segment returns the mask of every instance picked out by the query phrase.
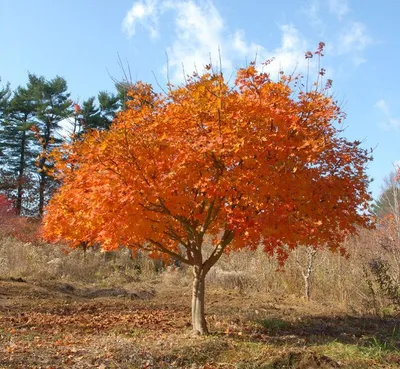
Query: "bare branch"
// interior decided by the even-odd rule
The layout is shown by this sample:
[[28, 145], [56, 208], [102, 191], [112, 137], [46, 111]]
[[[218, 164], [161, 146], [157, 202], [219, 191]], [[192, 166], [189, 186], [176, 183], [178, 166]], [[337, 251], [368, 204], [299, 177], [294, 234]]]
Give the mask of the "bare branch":
[[159, 242], [150, 238], [148, 238], [147, 241], [154, 245], [157, 248], [161, 251], [178, 260], [188, 265], [192, 265], [192, 263], [179, 254], [172, 251], [165, 246]]
[[219, 259], [223, 253], [228, 244], [233, 240], [234, 236], [234, 231], [225, 229], [224, 233], [219, 243], [208, 258], [203, 264], [203, 269], [205, 270], [206, 274], [211, 268]]
[[169, 209], [167, 207], [164, 202], [161, 198], [158, 198], [160, 205], [165, 212], [165, 213], [169, 215], [174, 219], [181, 223], [185, 229], [187, 233], [192, 235], [196, 240], [198, 236], [198, 231], [197, 233], [196, 228], [197, 225], [192, 225], [189, 220], [181, 216], [173, 215]]
[[213, 200], [209, 206], [206, 218], [200, 232], [200, 237], [203, 238], [208, 228], [213, 221], [216, 217], [220, 209], [219, 205], [213, 214], [213, 212], [215, 207], [215, 201], [217, 200]]
[[168, 227], [168, 231], [165, 231], [164, 234], [165, 234], [172, 239], [179, 242], [180, 244], [186, 248], [189, 248], [189, 245], [184, 241], [183, 240], [175, 231], [172, 227]]

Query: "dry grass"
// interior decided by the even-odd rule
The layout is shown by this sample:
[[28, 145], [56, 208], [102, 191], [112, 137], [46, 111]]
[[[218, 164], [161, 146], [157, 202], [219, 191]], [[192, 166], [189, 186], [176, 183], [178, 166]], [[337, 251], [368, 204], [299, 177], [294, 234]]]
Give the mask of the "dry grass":
[[[11, 238], [1, 238], [0, 243], [0, 278], [27, 278], [31, 280], [54, 280], [82, 284], [92, 284], [105, 287], [122, 287], [132, 284], [179, 286], [185, 287], [190, 285], [192, 280], [192, 271], [186, 267], [164, 266], [161, 262], [148, 259], [144, 254], [138, 254], [133, 259], [129, 251], [124, 249], [108, 254], [89, 249], [85, 255], [81, 249], [74, 250], [67, 255], [62, 251], [62, 247], [53, 245], [24, 243]], [[383, 292], [370, 271], [370, 263], [378, 257], [389, 261], [396, 260], [391, 253], [379, 248], [370, 231], [361, 233], [360, 238], [349, 240], [346, 246], [349, 253], [348, 259], [330, 251], [319, 250], [316, 254], [311, 281], [311, 297], [314, 302], [335, 305], [352, 314], [362, 314], [385, 315], [394, 313], [396, 307]], [[300, 268], [306, 268], [306, 248], [301, 248], [291, 253], [284, 268], [279, 269], [277, 261], [264, 254], [261, 248], [255, 251], [242, 251], [223, 256], [216, 266], [211, 270], [207, 278], [208, 286], [243, 292], [255, 292], [277, 296], [294, 296], [300, 298], [304, 296], [304, 283]]]
[[[378, 257], [387, 261], [391, 266], [390, 271], [396, 274], [394, 253], [381, 248], [374, 237], [375, 233], [371, 231], [364, 231], [356, 238], [348, 240], [345, 246], [348, 253], [347, 257], [342, 256], [338, 253], [333, 253], [328, 250], [318, 250], [315, 257], [311, 282], [311, 299], [315, 302], [327, 304], [333, 304], [352, 314], [360, 314], [387, 315], [395, 312], [396, 308], [387, 296], [383, 293], [370, 269], [370, 263]], [[219, 262], [209, 274], [208, 280], [211, 285], [218, 287], [271, 294], [275, 296], [287, 296], [304, 297], [304, 283], [302, 272], [307, 266], [307, 250], [304, 246], [291, 253], [284, 267], [280, 269], [276, 261], [264, 253], [261, 248], [254, 252], [242, 251], [223, 256]]]
[[303, 281], [300, 268], [306, 261], [305, 249], [300, 249], [290, 256], [284, 269], [279, 271], [276, 261], [268, 257], [260, 250], [253, 252], [244, 251], [224, 256], [208, 276], [206, 312], [212, 335], [205, 337], [192, 337], [190, 329], [191, 270], [185, 267], [165, 266], [140, 255], [133, 259], [125, 249], [106, 256], [94, 250], [88, 250], [85, 257], [82, 250], [75, 250], [67, 255], [55, 245], [23, 243], [9, 238], [0, 239], [0, 293], [4, 298], [0, 300], [0, 368], [209, 368], [245, 369], [256, 368], [396, 368], [400, 366], [400, 321], [390, 300], [382, 292], [368, 268], [370, 261], [378, 256], [392, 261], [392, 254], [378, 248], [371, 234], [366, 233], [346, 244], [350, 255], [348, 259], [326, 251], [318, 251], [315, 261], [312, 282], [312, 301], [303, 299]]
[[322, 306], [293, 298], [278, 298], [265, 295], [210, 289], [208, 293], [207, 312], [212, 335], [204, 337], [195, 337], [191, 335], [189, 320], [190, 287], [157, 286], [155, 296], [149, 299], [129, 299], [121, 297], [95, 298], [85, 298], [56, 290], [57, 283], [48, 284], [2, 281], [0, 285], [0, 294], [7, 296], [0, 305], [0, 367], [11, 368], [200, 368], [248, 369], [253, 368], [393, 368], [400, 366], [400, 323], [398, 319], [350, 317], [334, 307]]
[[11, 238], [2, 238], [0, 242], [0, 278], [27, 278], [35, 280], [54, 280], [86, 284], [94, 284], [104, 286], [113, 286], [117, 287], [129, 283], [142, 282], [152, 284], [157, 282], [160, 278], [157, 268], [158, 263], [154, 261], [139, 255], [133, 260], [128, 249], [108, 254], [103, 254], [95, 250], [89, 249], [85, 255], [81, 249], [77, 249], [65, 254], [61, 246], [42, 244], [23, 243]]

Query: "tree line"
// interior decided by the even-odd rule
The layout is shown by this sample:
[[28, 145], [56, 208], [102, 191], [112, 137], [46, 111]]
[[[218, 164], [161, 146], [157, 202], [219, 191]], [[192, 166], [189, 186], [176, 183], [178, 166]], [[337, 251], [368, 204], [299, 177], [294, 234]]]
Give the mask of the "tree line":
[[116, 83], [116, 92], [100, 91], [97, 96], [90, 97], [79, 104], [73, 101], [66, 80], [60, 76], [50, 79], [29, 73], [26, 85], [12, 89], [9, 83], [0, 86], [0, 190], [13, 200], [17, 215], [41, 216], [45, 205], [58, 184], [52, 175], [53, 161], [51, 157], [51, 152], [67, 140], [75, 139], [83, 133], [93, 129], [100, 130], [107, 130], [117, 113], [124, 105], [126, 83]]

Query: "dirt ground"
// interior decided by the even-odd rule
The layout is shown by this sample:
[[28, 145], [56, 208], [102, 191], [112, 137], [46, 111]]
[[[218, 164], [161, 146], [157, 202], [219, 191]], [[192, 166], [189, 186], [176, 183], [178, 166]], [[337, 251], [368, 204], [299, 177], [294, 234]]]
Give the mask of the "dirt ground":
[[0, 368], [165, 368], [209, 369], [214, 368], [239, 369], [262, 368], [400, 368], [400, 318], [394, 316], [383, 318], [349, 316], [337, 308], [296, 299], [244, 294], [237, 291], [207, 290], [207, 319], [212, 333], [206, 337], [192, 336], [190, 322], [190, 289], [175, 288], [155, 285], [154, 289], [135, 289], [80, 287], [58, 282], [34, 282], [15, 280], [0, 280]]

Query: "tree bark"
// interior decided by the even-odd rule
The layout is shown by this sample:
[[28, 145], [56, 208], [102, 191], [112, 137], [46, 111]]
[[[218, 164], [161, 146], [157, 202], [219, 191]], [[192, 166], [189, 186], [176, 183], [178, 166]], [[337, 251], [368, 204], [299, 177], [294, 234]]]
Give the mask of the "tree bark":
[[43, 170], [40, 174], [39, 194], [39, 216], [42, 217], [43, 215], [44, 204], [45, 198], [45, 193], [46, 179], [46, 175], [44, 172], [44, 165], [42, 165], [39, 167]]
[[[22, 211], [22, 204], [23, 188], [24, 172], [25, 164], [26, 136], [26, 132], [24, 129], [22, 132], [22, 136], [20, 150], [20, 156], [19, 169], [17, 185], [17, 201], [16, 205], [17, 215], [20, 216]], [[26, 117], [24, 121], [26, 124]]]
[[307, 268], [305, 272], [303, 270], [303, 276], [305, 284], [305, 298], [308, 300], [312, 299], [311, 298], [311, 279], [313, 271], [313, 265], [317, 250], [313, 248], [309, 248], [307, 251], [308, 261], [307, 259], [308, 263]]
[[194, 252], [193, 261], [193, 273], [194, 275], [192, 297], [192, 323], [193, 331], [197, 334], [203, 335], [209, 333], [205, 316], [205, 278], [210, 269], [212, 268], [219, 259], [227, 245], [233, 240], [234, 235], [233, 231], [226, 229], [218, 246], [214, 250], [208, 258], [208, 259], [203, 262], [201, 251], [201, 247], [203, 240], [202, 238], [204, 234], [199, 237], [200, 241], [195, 248], [196, 252]]
[[50, 142], [51, 134], [51, 128], [52, 122], [46, 123], [46, 128], [44, 137], [44, 141], [42, 145], [42, 153], [43, 157], [40, 158], [39, 165], [40, 174], [39, 193], [39, 216], [42, 217], [44, 208], [45, 200], [46, 180], [47, 176], [46, 171], [46, 157], [48, 154], [48, 147]]
[[193, 266], [193, 271], [194, 275], [192, 295], [192, 323], [193, 331], [197, 334], [203, 335], [208, 333], [207, 323], [205, 317], [205, 276], [206, 274], [202, 268], [198, 266]]
[[306, 275], [308, 276], [304, 276], [305, 286], [305, 297], [308, 302], [311, 298], [310, 289], [310, 279], [311, 275]]

